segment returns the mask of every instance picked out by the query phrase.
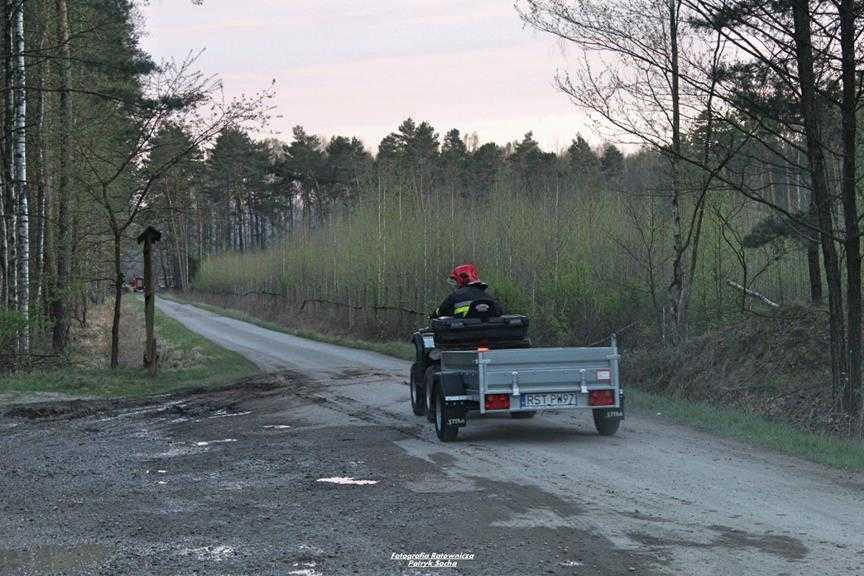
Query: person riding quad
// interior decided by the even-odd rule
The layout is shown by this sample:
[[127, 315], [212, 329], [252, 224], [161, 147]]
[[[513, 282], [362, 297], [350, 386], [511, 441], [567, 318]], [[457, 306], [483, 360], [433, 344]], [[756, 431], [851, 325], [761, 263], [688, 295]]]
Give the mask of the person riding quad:
[[[489, 316], [502, 316], [504, 312], [500, 303], [486, 292], [488, 285], [480, 280], [477, 268], [471, 264], [464, 264], [455, 267], [451, 273], [448, 282], [458, 287], [452, 293], [448, 295], [434, 313], [434, 317], [452, 316], [465, 318], [473, 315], [472, 305], [475, 301], [484, 300], [477, 307], [476, 311], [485, 313]], [[480, 310], [480, 308], [490, 306], [491, 310]]]

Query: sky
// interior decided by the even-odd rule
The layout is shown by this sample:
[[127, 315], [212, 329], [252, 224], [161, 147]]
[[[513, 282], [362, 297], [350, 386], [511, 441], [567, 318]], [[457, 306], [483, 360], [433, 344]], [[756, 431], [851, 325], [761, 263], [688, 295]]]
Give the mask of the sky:
[[480, 141], [513, 142], [530, 130], [545, 149], [556, 151], [567, 147], [578, 132], [594, 143], [600, 142], [587, 119], [554, 85], [555, 72], [568, 67], [565, 47], [552, 37], [524, 27], [510, 0], [205, 0], [203, 7], [186, 0], [151, 0], [142, 10], [145, 28], [141, 46], [157, 60], [180, 59], [202, 50], [197, 66], [204, 72], [221, 77], [227, 97], [264, 90], [275, 80], [275, 115], [268, 135], [290, 141], [291, 127], [300, 124], [310, 133], [331, 137], [337, 135], [357, 136], [372, 150], [407, 117], [430, 122], [441, 135], [453, 127], [466, 134], [476, 132]]

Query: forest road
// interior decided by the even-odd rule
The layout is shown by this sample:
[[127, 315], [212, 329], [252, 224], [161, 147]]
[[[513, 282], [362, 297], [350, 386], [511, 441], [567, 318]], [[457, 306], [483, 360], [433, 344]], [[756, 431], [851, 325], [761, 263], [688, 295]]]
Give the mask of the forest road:
[[[411, 414], [405, 383], [409, 364], [377, 354], [304, 340], [163, 299], [159, 308], [210, 340], [248, 356], [266, 373], [230, 387], [126, 402], [79, 402], [49, 409], [35, 404], [0, 415], [0, 574], [270, 574], [312, 576], [355, 574], [424, 574], [745, 575], [864, 574], [864, 477], [769, 453], [631, 412], [616, 437], [597, 436], [589, 415], [563, 412], [520, 421], [498, 418], [473, 419], [455, 443], [441, 444], [425, 419]], [[436, 555], [462, 555], [428, 567]], [[417, 565], [403, 555], [430, 555]]]

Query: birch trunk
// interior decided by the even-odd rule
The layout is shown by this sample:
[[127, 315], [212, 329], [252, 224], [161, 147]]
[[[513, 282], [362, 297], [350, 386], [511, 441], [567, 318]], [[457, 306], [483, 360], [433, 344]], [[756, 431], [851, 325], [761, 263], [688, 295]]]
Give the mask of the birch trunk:
[[19, 347], [21, 352], [29, 351], [30, 340], [29, 311], [29, 216], [26, 155], [26, 113], [27, 107], [25, 83], [26, 79], [25, 68], [25, 59], [24, 14], [23, 1], [15, 4], [15, 43], [16, 47], [15, 58], [15, 133], [14, 146], [15, 178], [18, 200], [18, 221], [17, 225], [18, 245], [18, 308], [25, 322], [25, 327], [19, 338]]
[[673, 249], [675, 255], [673, 265], [672, 280], [670, 286], [670, 296], [673, 320], [673, 341], [677, 342], [683, 335], [685, 327], [685, 307], [686, 290], [684, 274], [684, 260], [686, 248], [683, 242], [681, 215], [681, 181], [680, 166], [681, 146], [679, 79], [678, 31], [680, 0], [669, 0], [669, 22], [671, 74], [672, 126], [672, 152], [671, 156], [672, 188]]
[[3, 46], [6, 55], [3, 60], [4, 74], [4, 88], [5, 92], [4, 109], [3, 150], [4, 154], [2, 171], [4, 187], [6, 214], [7, 278], [8, 285], [7, 294], [7, 305], [11, 308], [17, 308], [17, 294], [18, 290], [16, 256], [16, 235], [17, 225], [16, 194], [14, 178], [13, 130], [14, 124], [14, 91], [13, 72], [14, 40], [12, 31], [14, 18], [13, 0], [6, 0], [3, 4]]

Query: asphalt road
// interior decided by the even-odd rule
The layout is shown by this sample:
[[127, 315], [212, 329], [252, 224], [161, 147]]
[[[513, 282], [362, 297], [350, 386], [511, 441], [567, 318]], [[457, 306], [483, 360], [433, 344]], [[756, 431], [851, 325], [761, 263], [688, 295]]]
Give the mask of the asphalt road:
[[[425, 419], [411, 415], [405, 384], [409, 364], [380, 355], [303, 340], [172, 302], [160, 301], [159, 308], [215, 342], [243, 353], [270, 373], [226, 389], [124, 402], [44, 403], [0, 411], [0, 574], [291, 574], [309, 576], [353, 574], [630, 574], [735, 575], [864, 574], [864, 478], [758, 450], [662, 422], [659, 418], [630, 414], [616, 437], [597, 437], [588, 414], [559, 413], [522, 421], [498, 418], [471, 420], [456, 443], [442, 445]], [[413, 567], [397, 554], [473, 554], [446, 568]]]

